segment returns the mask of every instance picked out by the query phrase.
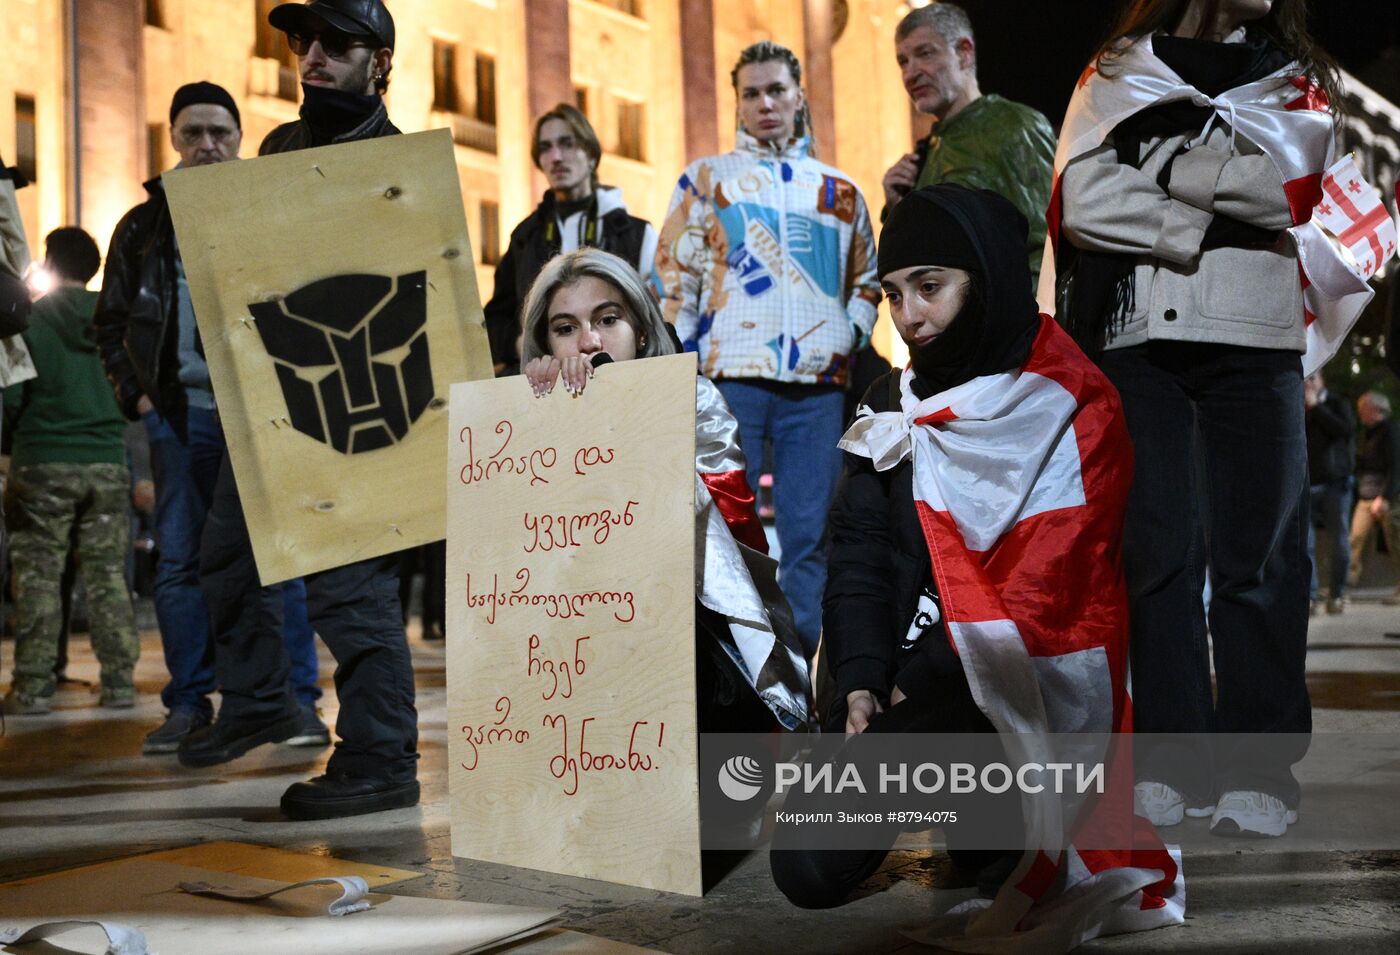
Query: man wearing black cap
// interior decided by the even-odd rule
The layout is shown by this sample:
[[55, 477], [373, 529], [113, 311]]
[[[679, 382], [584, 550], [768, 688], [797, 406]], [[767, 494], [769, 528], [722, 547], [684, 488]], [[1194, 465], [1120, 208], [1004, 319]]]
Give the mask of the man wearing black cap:
[[268, 23], [286, 34], [289, 47], [297, 55], [304, 96], [299, 120], [274, 129], [263, 141], [258, 155], [373, 138], [400, 132], [389, 121], [382, 96], [388, 85], [395, 39], [394, 21], [381, 0], [313, 0], [307, 3], [283, 3], [269, 12]]
[[[308, 610], [313, 627], [337, 659], [335, 680], [340, 706], [336, 729], [340, 739], [323, 776], [290, 787], [280, 800], [283, 812], [294, 819], [331, 818], [412, 806], [418, 802], [416, 714], [412, 666], [401, 616], [396, 555], [384, 555], [307, 576]], [[200, 578], [210, 610], [222, 704], [216, 722], [182, 742], [178, 757], [187, 766], [208, 766], [230, 761], [260, 744], [286, 739], [298, 725], [288, 656], [274, 629], [278, 607], [261, 588], [235, 477], [225, 453], [202, 544]], [[260, 155], [396, 134], [380, 94], [387, 84], [394, 39], [393, 21], [379, 0], [314, 0], [306, 4], [282, 4], [269, 13], [269, 23], [287, 33], [289, 46], [298, 54], [304, 94], [300, 120], [276, 128], [262, 143]], [[278, 475], [263, 475], [289, 488], [295, 481]]]

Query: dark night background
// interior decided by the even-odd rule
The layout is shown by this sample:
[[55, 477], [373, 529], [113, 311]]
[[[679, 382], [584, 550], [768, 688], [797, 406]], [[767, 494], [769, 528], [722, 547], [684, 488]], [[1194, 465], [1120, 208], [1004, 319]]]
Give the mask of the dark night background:
[[[981, 89], [1032, 105], [1059, 127], [1079, 72], [1102, 43], [1123, 5], [1119, 0], [957, 0], [971, 16], [978, 47], [978, 72]], [[1390, 101], [1400, 107], [1400, 0], [1313, 0], [1309, 4], [1310, 29], [1317, 43], [1337, 60], [1341, 67]], [[1369, 388], [1380, 389], [1400, 405], [1400, 382], [1385, 365], [1387, 338], [1398, 343], [1390, 350], [1400, 352], [1400, 267], [1394, 261], [1376, 285], [1377, 294], [1358, 321], [1346, 344], [1325, 369], [1329, 387], [1352, 398]], [[1392, 195], [1396, 184], [1374, 182], [1383, 195]]]
[[[1112, 0], [958, 0], [972, 18], [978, 46], [978, 69], [981, 88], [1037, 107], [1058, 127], [1075, 80], [1104, 38], [1122, 5]], [[1314, 0], [1309, 5], [1313, 36], [1344, 68], [1390, 100], [1400, 104], [1400, 3], [1395, 0]]]

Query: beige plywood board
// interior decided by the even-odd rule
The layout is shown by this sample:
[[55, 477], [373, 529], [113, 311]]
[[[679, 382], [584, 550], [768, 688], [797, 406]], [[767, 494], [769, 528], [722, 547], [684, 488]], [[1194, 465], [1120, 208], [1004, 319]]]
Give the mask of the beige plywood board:
[[533, 934], [525, 939], [496, 946], [484, 951], [481, 955], [639, 955], [659, 952], [663, 950], [637, 946], [598, 936], [556, 928]]
[[448, 703], [452, 849], [453, 855], [669, 891], [701, 895], [696, 760], [694, 625], [695, 366], [692, 354], [607, 364], [576, 399], [559, 387], [537, 400], [522, 377], [453, 386], [448, 464]]
[[[201, 955], [245, 955], [250, 952], [312, 955], [456, 955], [483, 950], [549, 925], [558, 912], [514, 906], [370, 894], [373, 908], [341, 917], [328, 917], [325, 907], [341, 893], [329, 885], [302, 888], [260, 903], [234, 902], [180, 892], [179, 882], [202, 882], [219, 887], [268, 891], [288, 883], [135, 858], [110, 867], [87, 870], [18, 887], [0, 887], [0, 929], [60, 919], [87, 918], [133, 926], [145, 935], [149, 951], [163, 955], [192, 952]], [[63, 951], [103, 953], [106, 942], [95, 928], [58, 937]], [[0, 951], [51, 950], [38, 943]]]
[[491, 377], [492, 371], [450, 134], [436, 130], [173, 171], [164, 178], [200, 331], [262, 582], [266, 584], [443, 538], [446, 501], [441, 477], [447, 443], [447, 393], [453, 382]]

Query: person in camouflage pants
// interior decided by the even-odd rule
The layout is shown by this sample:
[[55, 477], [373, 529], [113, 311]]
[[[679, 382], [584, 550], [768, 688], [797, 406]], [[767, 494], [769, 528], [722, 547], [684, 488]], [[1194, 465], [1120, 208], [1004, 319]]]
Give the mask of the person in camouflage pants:
[[96, 271], [101, 256], [93, 240], [79, 228], [62, 228], [47, 236], [47, 266], [59, 285], [34, 305], [25, 338], [38, 376], [5, 389], [3, 397], [6, 424], [13, 434], [11, 477], [5, 498], [18, 629], [13, 685], [2, 706], [7, 715], [48, 713], [55, 688], [54, 668], [63, 620], [61, 582], [70, 547], [75, 547], [87, 591], [92, 644], [101, 667], [101, 704], [110, 707], [134, 706], [133, 668], [140, 650], [132, 604], [123, 571], [129, 542], [128, 499], [130, 489], [123, 438], [125, 423], [105, 378], [90, 325], [97, 295], [82, 287]]
[[127, 507], [129, 479], [125, 465], [50, 463], [19, 467], [12, 476], [12, 498], [6, 510], [10, 520], [14, 594], [18, 618], [13, 689], [33, 701], [45, 700], [55, 692], [54, 667], [62, 618], [61, 581], [70, 543], [75, 540], [87, 596], [93, 648], [101, 667], [101, 689], [104, 705], [134, 704], [132, 673], [140, 648], [123, 567], [130, 540]]

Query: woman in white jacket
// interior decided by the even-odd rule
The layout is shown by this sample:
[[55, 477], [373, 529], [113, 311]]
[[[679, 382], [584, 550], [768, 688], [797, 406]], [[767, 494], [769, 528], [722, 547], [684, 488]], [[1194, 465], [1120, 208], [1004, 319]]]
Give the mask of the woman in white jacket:
[[[1125, 533], [1125, 565], [1132, 607], [1132, 685], [1137, 733], [1187, 735], [1138, 754], [1139, 808], [1159, 826], [1209, 814], [1214, 833], [1280, 836], [1297, 817], [1299, 788], [1290, 768], [1306, 751], [1311, 709], [1304, 677], [1309, 569], [1306, 553], [1307, 481], [1301, 362], [1305, 344], [1303, 289], [1291, 226], [1308, 219], [1319, 197], [1318, 180], [1289, 170], [1323, 171], [1331, 150], [1332, 126], [1326, 95], [1336, 74], [1307, 36], [1303, 0], [1137, 0], [1083, 79], [1066, 121], [1058, 162], [1061, 221], [1056, 255], [1058, 316], [1121, 392], [1137, 462]], [[1213, 639], [1217, 693], [1213, 700], [1207, 632]], [[1212, 595], [1208, 617], [1201, 600], [1208, 568]]]

